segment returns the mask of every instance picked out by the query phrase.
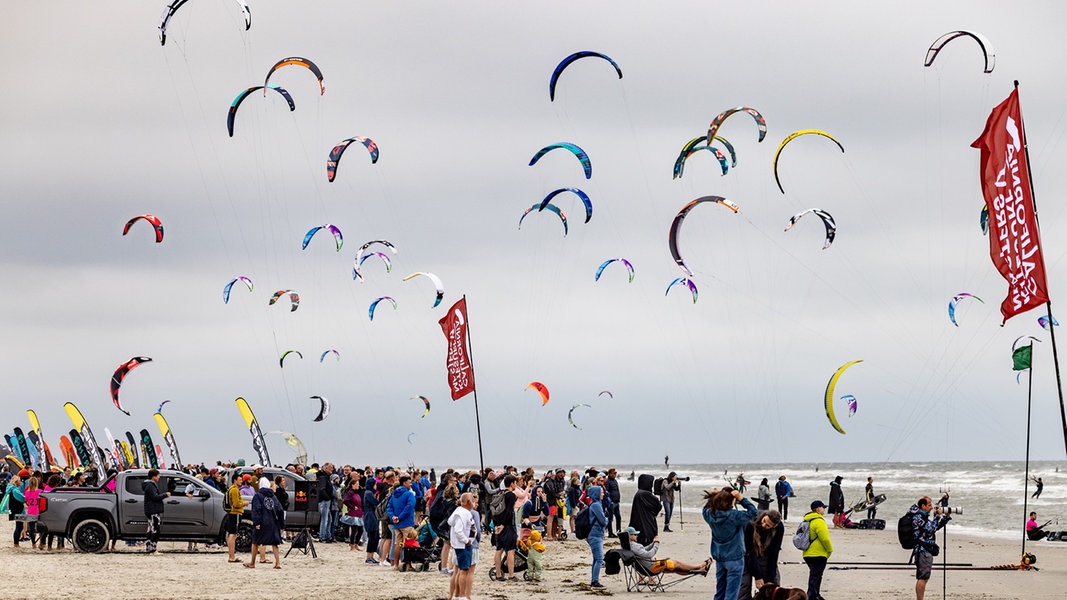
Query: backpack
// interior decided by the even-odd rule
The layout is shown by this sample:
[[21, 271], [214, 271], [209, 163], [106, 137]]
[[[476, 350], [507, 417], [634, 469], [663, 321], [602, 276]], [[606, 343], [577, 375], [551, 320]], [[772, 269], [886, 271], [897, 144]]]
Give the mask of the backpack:
[[586, 539], [591, 531], [592, 527], [592, 519], [587, 506], [578, 512], [575, 517], [575, 529], [574, 533], [576, 538], [580, 540]]
[[376, 519], [380, 522], [387, 521], [388, 519], [388, 504], [391, 500], [392, 496], [390, 495], [380, 500], [375, 510]]
[[805, 520], [801, 522], [796, 532], [793, 537], [793, 545], [799, 550], [807, 550], [811, 544], [810, 522]]
[[230, 488], [228, 488], [224, 493], [223, 508], [226, 513], [230, 513], [232, 509], [232, 503], [230, 497], [230, 493], [229, 495]]
[[503, 515], [507, 509], [507, 506], [505, 501], [506, 491], [501, 490], [495, 493], [492, 497], [490, 503], [490, 514], [495, 519]]
[[899, 519], [897, 527], [898, 539], [900, 544], [903, 549], [913, 550], [917, 546], [917, 541], [914, 530], [913, 518], [914, 514], [909, 511]]
[[654, 495], [659, 496], [663, 496], [663, 488], [664, 478], [655, 478], [653, 485], [653, 491]]

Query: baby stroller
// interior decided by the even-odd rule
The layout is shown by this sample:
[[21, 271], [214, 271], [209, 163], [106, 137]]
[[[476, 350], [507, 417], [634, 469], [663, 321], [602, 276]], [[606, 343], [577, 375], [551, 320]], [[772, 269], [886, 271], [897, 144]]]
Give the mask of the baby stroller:
[[[527, 571], [527, 553], [520, 547], [515, 549], [514, 564], [514, 573], [522, 572], [523, 580], [529, 581], [529, 575]], [[489, 578], [494, 581], [498, 580], [495, 564], [493, 564], [488, 571]], [[501, 558], [502, 567], [506, 570], [506, 553]], [[499, 580], [503, 580], [502, 576]]]
[[417, 538], [404, 540], [403, 548], [401, 549], [399, 570], [403, 572], [409, 569], [418, 572], [424, 572], [429, 570], [429, 564], [441, 561], [441, 549], [443, 543], [430, 526], [428, 521], [419, 528]]

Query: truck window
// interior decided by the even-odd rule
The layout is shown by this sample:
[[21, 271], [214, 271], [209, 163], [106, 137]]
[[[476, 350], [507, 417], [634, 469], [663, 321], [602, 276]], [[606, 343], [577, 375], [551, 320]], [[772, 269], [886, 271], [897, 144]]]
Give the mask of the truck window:
[[144, 496], [143, 495], [143, 483], [147, 477], [141, 476], [131, 476], [126, 479], [125, 486], [126, 493]]

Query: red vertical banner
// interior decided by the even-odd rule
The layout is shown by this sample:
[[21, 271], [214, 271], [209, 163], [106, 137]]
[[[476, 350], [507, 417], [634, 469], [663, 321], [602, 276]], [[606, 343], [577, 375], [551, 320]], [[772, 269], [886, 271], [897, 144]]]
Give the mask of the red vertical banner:
[[467, 349], [467, 316], [465, 298], [456, 302], [448, 311], [447, 315], [438, 321], [447, 340], [447, 353], [446, 364], [448, 376], [448, 382], [452, 399], [456, 400], [475, 390], [472, 366]]
[[1006, 100], [992, 110], [982, 134], [971, 146], [980, 150], [980, 174], [983, 193], [989, 213], [989, 236], [991, 261], [1009, 284], [1008, 293], [1000, 308], [1005, 322], [1011, 317], [1048, 302], [1046, 278], [1024, 144], [1023, 122], [1016, 88]]

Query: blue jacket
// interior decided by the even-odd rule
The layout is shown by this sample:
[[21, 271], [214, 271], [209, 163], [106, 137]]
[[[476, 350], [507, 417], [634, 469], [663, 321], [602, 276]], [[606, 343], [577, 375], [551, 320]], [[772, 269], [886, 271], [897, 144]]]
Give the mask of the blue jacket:
[[709, 525], [712, 531], [711, 555], [714, 560], [724, 562], [729, 561], [744, 560], [745, 550], [743, 531], [746, 524], [758, 515], [758, 511], [748, 498], [743, 498], [739, 501], [745, 510], [732, 510], [721, 511], [713, 510], [709, 507], [705, 507], [702, 512], [704, 519]]
[[591, 502], [589, 506], [591, 521], [591, 529], [588, 537], [592, 538], [595, 537], [603, 538], [604, 530], [608, 523], [601, 501], [601, 494], [602, 490], [600, 486], [591, 486], [587, 491], [587, 495]]
[[[389, 501], [387, 508], [387, 514], [390, 519], [390, 524], [397, 528], [401, 528], [414, 527], [415, 505], [416, 501], [415, 494], [404, 486], [397, 486], [394, 491], [392, 496]], [[391, 522], [393, 517], [397, 517], [398, 521], [395, 523]]]

